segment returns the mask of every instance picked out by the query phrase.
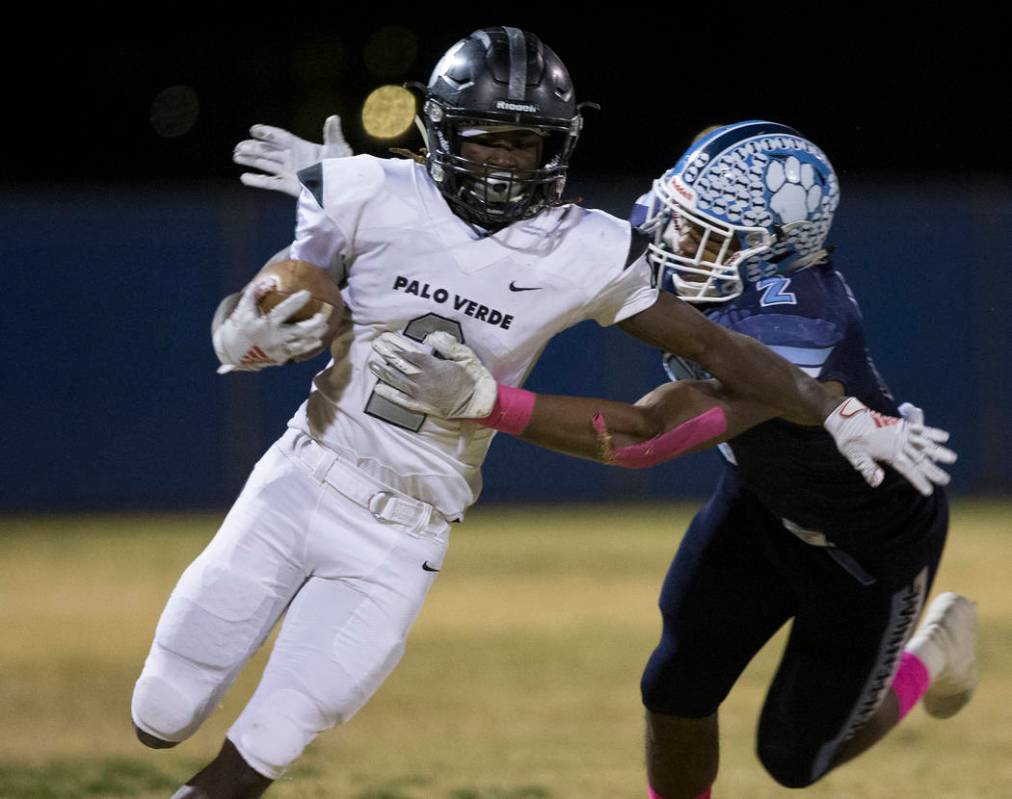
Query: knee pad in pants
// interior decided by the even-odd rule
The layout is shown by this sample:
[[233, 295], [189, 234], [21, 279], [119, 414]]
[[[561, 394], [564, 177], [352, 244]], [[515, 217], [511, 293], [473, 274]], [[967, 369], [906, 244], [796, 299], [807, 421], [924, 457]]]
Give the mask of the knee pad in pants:
[[206, 716], [204, 703], [187, 697], [168, 681], [158, 676], [143, 676], [136, 682], [131, 705], [132, 720], [137, 728], [163, 741], [177, 743], [187, 739], [198, 729]]
[[298, 759], [307, 745], [321, 732], [334, 726], [340, 719], [331, 720], [325, 717], [314, 701], [304, 694], [294, 689], [281, 689], [272, 695], [249, 715], [245, 714], [228, 732], [228, 736], [247, 763], [259, 773], [271, 779], [277, 779]]

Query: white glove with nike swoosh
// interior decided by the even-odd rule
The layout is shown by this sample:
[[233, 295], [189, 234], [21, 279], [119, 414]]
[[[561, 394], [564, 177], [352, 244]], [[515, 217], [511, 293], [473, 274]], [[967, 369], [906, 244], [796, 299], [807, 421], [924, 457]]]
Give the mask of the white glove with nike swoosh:
[[307, 290], [297, 291], [281, 302], [266, 314], [260, 314], [256, 300], [274, 285], [271, 278], [248, 285], [233, 311], [222, 324], [213, 331], [212, 339], [215, 351], [222, 365], [217, 370], [220, 375], [233, 371], [258, 371], [269, 366], [279, 365], [322, 347], [328, 324], [327, 312], [322, 311], [302, 322], [286, 323], [287, 318], [296, 312], [312, 297]]
[[432, 347], [436, 354], [431, 353], [427, 347], [400, 334], [384, 333], [373, 342], [374, 357], [369, 361], [369, 368], [382, 382], [376, 386], [376, 394], [409, 410], [448, 419], [478, 419], [487, 417], [492, 411], [498, 394], [497, 383], [472, 350], [445, 332], [439, 331], [427, 335], [424, 344]]
[[233, 161], [237, 164], [261, 170], [268, 174], [244, 173], [239, 177], [242, 183], [249, 186], [278, 191], [297, 197], [301, 194], [301, 186], [296, 173], [326, 158], [350, 157], [354, 154], [344, 137], [339, 115], [329, 116], [324, 124], [322, 145], [304, 140], [281, 128], [259, 124], [251, 127], [250, 133], [255, 138], [239, 142], [234, 150]]
[[825, 420], [824, 426], [833, 437], [839, 450], [872, 487], [879, 485], [885, 475], [878, 463], [889, 464], [914, 485], [925, 496], [932, 494], [933, 484], [946, 485], [951, 477], [936, 464], [956, 462], [956, 453], [943, 446], [950, 436], [946, 431], [923, 425], [923, 412], [914, 406], [905, 404], [901, 409], [902, 419], [883, 415], [871, 410], [857, 399], [848, 396]]

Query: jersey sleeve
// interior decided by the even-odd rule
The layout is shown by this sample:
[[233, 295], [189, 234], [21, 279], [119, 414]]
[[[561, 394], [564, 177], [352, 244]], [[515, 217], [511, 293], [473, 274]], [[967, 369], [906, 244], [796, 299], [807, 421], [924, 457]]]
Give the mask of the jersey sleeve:
[[589, 294], [582, 318], [592, 319], [602, 326], [613, 325], [653, 305], [657, 301], [658, 289], [654, 284], [653, 273], [645, 256], [648, 238], [626, 222], [599, 211], [591, 211], [588, 220], [587, 250], [583, 253], [585, 287]]
[[302, 188], [298, 204], [295, 236], [291, 249], [290, 258], [307, 261], [325, 269], [334, 269], [335, 264], [346, 264], [355, 258], [355, 235], [363, 209], [377, 194], [383, 182], [383, 172], [376, 159], [369, 156], [359, 156], [354, 158], [328, 159], [300, 171], [298, 175]]
[[650, 307], [658, 300], [658, 289], [653, 284], [652, 271], [645, 257], [641, 255], [605, 286], [594, 300], [590, 317], [603, 327], [613, 325]]
[[298, 201], [295, 237], [290, 249], [290, 258], [308, 262], [328, 270], [335, 261], [342, 260], [347, 248], [348, 241], [342, 231], [325, 212], [313, 192], [304, 185]]

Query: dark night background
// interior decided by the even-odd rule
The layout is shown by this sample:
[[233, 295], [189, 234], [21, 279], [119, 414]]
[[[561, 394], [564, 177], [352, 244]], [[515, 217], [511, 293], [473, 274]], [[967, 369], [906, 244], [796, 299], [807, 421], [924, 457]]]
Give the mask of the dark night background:
[[[293, 203], [282, 195], [241, 187], [230, 153], [254, 122], [276, 125], [318, 142], [324, 118], [339, 112], [354, 151], [383, 155], [391, 143], [369, 140], [358, 115], [367, 93], [381, 84], [427, 79], [434, 63], [454, 41], [477, 27], [506, 22], [539, 33], [569, 67], [580, 99], [596, 101], [573, 159], [569, 194], [620, 216], [705, 125], [762, 117], [793, 125], [827, 151], [841, 179], [842, 199], [830, 241], [864, 308], [872, 351], [897, 395], [925, 406], [929, 420], [951, 430], [962, 457], [953, 469], [955, 492], [1012, 494], [1009, 423], [1012, 280], [1012, 166], [1005, 50], [979, 31], [962, 38], [951, 19], [917, 20], [935, 26], [931, 35], [865, 18], [814, 21], [798, 11], [768, 8], [750, 18], [742, 12], [635, 17], [584, 11], [559, 20], [528, 13], [463, 13], [447, 9], [342, 21], [342, 8], [311, 11], [341, 24], [288, 28], [274, 21], [309, 13], [305, 7], [265, 9], [258, 27], [208, 28], [173, 6], [145, 30], [119, 34], [86, 30], [41, 39], [22, 37], [8, 57], [0, 189], [0, 248], [9, 292], [0, 312], [0, 337], [10, 362], [0, 392], [0, 412], [11, 422], [0, 435], [0, 510], [226, 507], [257, 457], [281, 431], [321, 362], [218, 378], [207, 326], [220, 296], [235, 290], [292, 235]], [[705, 494], [717, 457], [711, 453], [644, 472], [626, 472], [565, 459], [499, 436], [486, 467], [486, 500], [633, 499]], [[584, 324], [553, 341], [527, 386], [536, 390], [634, 399], [663, 379], [657, 355], [623, 335]], [[155, 99], [169, 87], [188, 87], [169, 101]], [[419, 147], [413, 131], [393, 145]]]
[[[538, 33], [567, 63], [580, 99], [600, 102], [603, 111], [591, 113], [574, 162], [574, 172], [615, 173], [664, 170], [692, 135], [707, 124], [765, 117], [790, 124], [823, 146], [842, 175], [922, 175], [1011, 172], [1008, 81], [1011, 70], [1003, 45], [989, 40], [986, 23], [971, 36], [959, 34], [956, 20], [918, 18], [936, 31], [928, 36], [909, 25], [888, 26], [864, 21], [827, 20], [818, 25], [789, 16], [752, 22], [729, 13], [718, 19], [659, 19], [583, 12], [561, 17], [509, 12], [397, 14], [334, 13], [340, 25], [295, 29], [273, 24], [274, 8], [258, 28], [204, 29], [167, 16], [143, 32], [78, 35], [47, 51], [45, 62], [54, 80], [12, 83], [18, 120], [32, 120], [30, 130], [8, 123], [9, 144], [30, 145], [39, 158], [14, 158], [7, 171], [9, 179], [187, 179], [235, 176], [229, 153], [252, 122], [266, 122], [318, 139], [324, 117], [340, 112], [355, 151], [384, 152], [363, 133], [356, 116], [368, 91], [384, 83], [427, 80], [435, 61], [454, 41], [474, 28], [506, 22]], [[196, 122], [186, 134], [163, 139], [150, 124], [152, 101], [160, 91], [175, 84], [193, 87], [200, 104]], [[407, 39], [390, 38], [374, 37], [392, 26], [410, 33]], [[25, 50], [20, 73], [38, 56]], [[839, 41], [826, 38], [831, 25]], [[413, 135], [397, 144], [417, 144]]]

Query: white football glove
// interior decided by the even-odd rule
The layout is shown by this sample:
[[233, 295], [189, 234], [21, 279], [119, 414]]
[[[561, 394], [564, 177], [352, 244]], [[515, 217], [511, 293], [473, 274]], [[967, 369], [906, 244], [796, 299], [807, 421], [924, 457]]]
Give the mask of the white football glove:
[[428, 335], [423, 343], [432, 347], [434, 354], [416, 341], [394, 333], [384, 333], [373, 342], [374, 357], [369, 360], [369, 368], [381, 381], [375, 389], [380, 396], [409, 410], [448, 419], [477, 419], [486, 417], [492, 412], [498, 393], [497, 383], [472, 350], [445, 332], [439, 331]]
[[910, 403], [906, 403], [899, 404], [898, 408], [900, 415], [905, 421], [918, 425], [923, 425], [924, 421], [924, 414], [922, 409]]
[[339, 115], [329, 116], [324, 124], [322, 145], [304, 140], [283, 129], [266, 125], [255, 125], [249, 130], [254, 139], [241, 141], [234, 150], [233, 161], [237, 164], [261, 170], [269, 174], [243, 173], [240, 177], [241, 182], [248, 186], [283, 192], [297, 198], [302, 190], [297, 175], [298, 171], [317, 163], [325, 158], [337, 158], [353, 156], [353, 152], [344, 137]]
[[848, 397], [825, 419], [824, 426], [833, 437], [839, 450], [872, 487], [879, 485], [885, 474], [877, 462], [890, 465], [908, 480], [925, 496], [932, 494], [933, 484], [946, 485], [951, 478], [936, 463], [954, 463], [957, 457], [956, 453], [941, 445], [950, 437], [946, 431], [923, 425], [923, 412], [914, 406], [906, 404], [901, 408], [902, 420], [875, 412], [853, 397]]
[[296, 292], [265, 314], [259, 312], [257, 300], [273, 287], [273, 281], [268, 278], [247, 287], [240, 298], [235, 309], [214, 332], [212, 338], [215, 351], [222, 365], [217, 370], [220, 375], [233, 371], [258, 371], [266, 367], [281, 364], [321, 348], [328, 328], [328, 314], [324, 310], [304, 321], [287, 324], [288, 317], [299, 310], [311, 297], [310, 292], [305, 290]]

